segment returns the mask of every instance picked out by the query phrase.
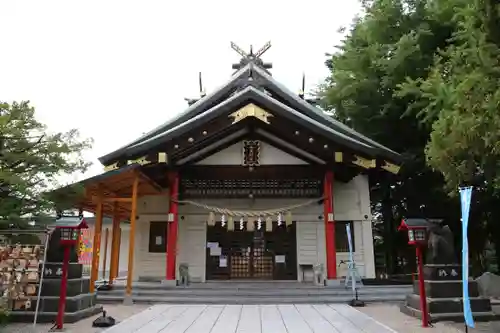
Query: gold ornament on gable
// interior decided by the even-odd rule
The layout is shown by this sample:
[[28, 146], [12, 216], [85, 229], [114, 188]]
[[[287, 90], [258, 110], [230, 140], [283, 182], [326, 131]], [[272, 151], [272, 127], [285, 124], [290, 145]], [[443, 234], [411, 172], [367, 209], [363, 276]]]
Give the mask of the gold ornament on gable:
[[249, 117], [253, 117], [267, 124], [270, 124], [269, 118], [273, 116], [272, 114], [259, 107], [252, 103], [245, 106], [237, 111], [229, 115], [230, 118], [233, 118], [233, 124], [243, 120]]

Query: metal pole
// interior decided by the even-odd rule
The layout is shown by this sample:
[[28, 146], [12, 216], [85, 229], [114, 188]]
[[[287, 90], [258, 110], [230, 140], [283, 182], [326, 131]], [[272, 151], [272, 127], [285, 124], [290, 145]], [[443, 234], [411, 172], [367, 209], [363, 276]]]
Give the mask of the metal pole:
[[47, 230], [46, 233], [45, 245], [44, 250], [44, 255], [42, 265], [40, 280], [38, 293], [37, 297], [37, 301], [35, 307], [35, 311], [33, 325], [33, 329], [35, 330], [36, 329], [37, 319], [39, 308], [41, 293], [43, 283], [45, 266], [47, 257], [48, 247], [49, 242], [52, 232], [49, 230]]
[[[356, 285], [356, 269], [355, 265], [353, 261], [351, 261], [350, 266], [351, 264], [351, 276], [352, 282], [351, 280], [352, 289], [353, 299], [357, 299], [356, 294], [357, 296]], [[353, 260], [354, 260], [352, 256], [351, 254], [351, 260]]]

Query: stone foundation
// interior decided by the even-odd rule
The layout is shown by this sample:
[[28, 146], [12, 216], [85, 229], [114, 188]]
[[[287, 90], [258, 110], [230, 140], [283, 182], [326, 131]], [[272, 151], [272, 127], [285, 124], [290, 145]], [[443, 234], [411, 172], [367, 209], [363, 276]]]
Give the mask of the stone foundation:
[[[47, 263], [46, 262], [40, 300], [32, 300], [30, 309], [21, 308], [10, 313], [9, 320], [13, 322], [33, 322], [37, 302], [39, 302], [37, 322], [55, 322], [57, 315], [60, 296], [62, 268], [62, 263]], [[89, 293], [90, 283], [90, 279], [82, 277], [82, 264], [70, 263], [68, 271], [68, 278], [67, 293], [64, 320], [65, 323], [72, 323], [89, 316], [102, 312], [102, 307], [96, 304], [96, 293]]]
[[[463, 322], [462, 283], [461, 279], [462, 273], [461, 266], [457, 265], [424, 265], [424, 273], [427, 309], [429, 313], [429, 318], [431, 322], [442, 321], [454, 321]], [[472, 313], [475, 320], [480, 321], [490, 320], [495, 316], [492, 310], [490, 299], [479, 296], [478, 286], [476, 281], [469, 281], [469, 293]], [[418, 281], [415, 281], [413, 287], [413, 294], [408, 295], [405, 302], [401, 307], [401, 311], [408, 315], [420, 318], [422, 317], [420, 306], [420, 298]]]

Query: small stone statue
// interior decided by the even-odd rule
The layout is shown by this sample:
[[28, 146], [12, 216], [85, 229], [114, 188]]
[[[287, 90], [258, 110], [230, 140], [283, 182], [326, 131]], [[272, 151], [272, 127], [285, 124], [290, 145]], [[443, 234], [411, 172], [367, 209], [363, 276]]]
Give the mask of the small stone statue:
[[189, 268], [187, 263], [182, 263], [180, 264], [179, 265], [180, 283], [181, 286], [188, 286], [189, 284]]
[[313, 266], [314, 280], [314, 284], [317, 285], [325, 285], [324, 276], [324, 268], [323, 264], [317, 264]]
[[427, 264], [456, 264], [457, 262], [455, 255], [453, 235], [450, 229], [447, 225], [443, 225], [441, 221], [429, 220], [428, 235], [428, 243]]

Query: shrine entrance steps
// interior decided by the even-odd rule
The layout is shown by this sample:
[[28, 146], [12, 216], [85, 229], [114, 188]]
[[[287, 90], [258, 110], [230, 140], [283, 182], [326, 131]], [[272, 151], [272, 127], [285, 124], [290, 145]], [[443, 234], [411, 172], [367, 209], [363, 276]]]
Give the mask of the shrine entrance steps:
[[[244, 282], [225, 281], [221, 282], [193, 283], [185, 287], [181, 286], [175, 287], [169, 286], [156, 282], [138, 282], [133, 284], [132, 298], [135, 303], [143, 303], [152, 304], [157, 303], [180, 304], [311, 304], [346, 303], [352, 300], [352, 291], [343, 286], [333, 287], [316, 286], [312, 284], [286, 281]], [[362, 286], [359, 290], [359, 299], [368, 302], [402, 302], [412, 291], [412, 287], [404, 285], [396, 286]], [[98, 303], [122, 303], [125, 295], [125, 287], [121, 282], [114, 286], [113, 290], [105, 291], [98, 291], [97, 296]]]

